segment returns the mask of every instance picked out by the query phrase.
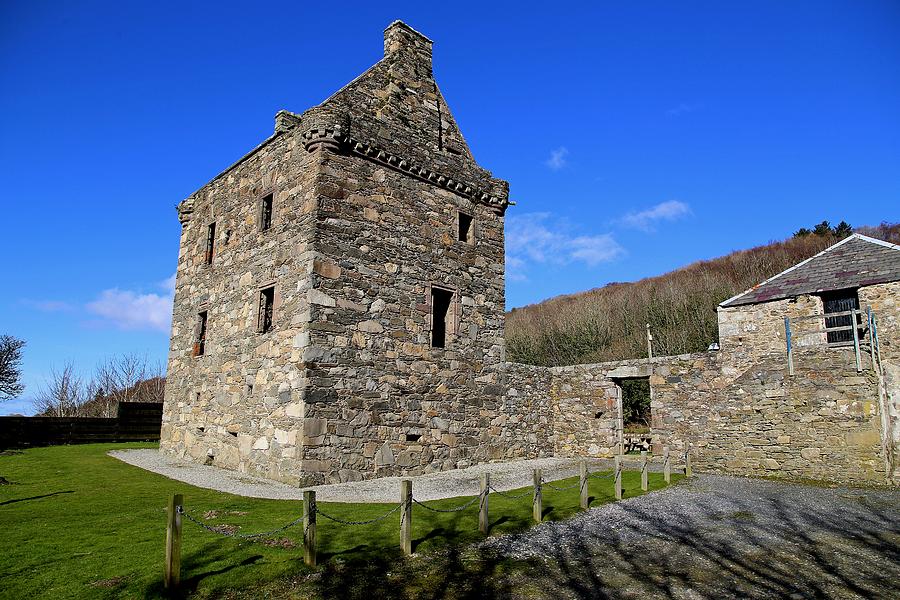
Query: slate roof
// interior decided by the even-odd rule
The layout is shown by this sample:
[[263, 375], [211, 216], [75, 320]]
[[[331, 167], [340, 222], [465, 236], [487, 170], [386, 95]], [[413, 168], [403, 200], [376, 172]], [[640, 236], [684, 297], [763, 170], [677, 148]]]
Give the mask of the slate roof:
[[853, 234], [823, 251], [740, 294], [722, 302], [719, 306], [728, 307], [759, 303], [813, 293], [860, 287], [881, 283], [900, 280], [900, 246], [859, 234]]

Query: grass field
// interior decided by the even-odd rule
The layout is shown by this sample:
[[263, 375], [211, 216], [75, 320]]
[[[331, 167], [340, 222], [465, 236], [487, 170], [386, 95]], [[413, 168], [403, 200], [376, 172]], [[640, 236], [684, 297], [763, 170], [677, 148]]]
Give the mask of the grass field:
[[[0, 487], [0, 598], [140, 598], [161, 596], [165, 530], [165, 506], [172, 493], [183, 493], [185, 510], [212, 526], [233, 526], [242, 534], [272, 529], [295, 519], [302, 513], [302, 502], [252, 499], [193, 487], [125, 464], [106, 455], [110, 449], [153, 448], [153, 444], [95, 444], [41, 448], [0, 453], [0, 475], [11, 483]], [[468, 544], [483, 538], [477, 529], [477, 503], [464, 511], [448, 514], [429, 512], [416, 505], [413, 510], [413, 545], [418, 559], [402, 559], [399, 550], [399, 515], [370, 526], [347, 527], [319, 518], [318, 531], [320, 568], [312, 571], [302, 564], [302, 526], [289, 529], [273, 540], [244, 542], [210, 533], [187, 521], [183, 524], [182, 593], [198, 598], [219, 597], [373, 597], [368, 585], [396, 585], [411, 592], [428, 588], [450, 568], [466, 571], [458, 556]], [[530, 496], [515, 501], [491, 494], [491, 536], [522, 530], [532, 525]], [[560, 492], [544, 487], [544, 520], [562, 520], [578, 512], [578, 489]], [[346, 520], [366, 520], [384, 513], [395, 505], [319, 503], [323, 511]], [[612, 481], [591, 480], [592, 507], [614, 500]], [[640, 494], [639, 473], [623, 473], [625, 498]], [[466, 497], [427, 503], [445, 509], [463, 503]], [[650, 473], [650, 490], [663, 488], [662, 475]], [[408, 569], [410, 560], [417, 561], [428, 568]], [[553, 484], [561, 487], [574, 482], [574, 478]], [[491, 569], [516, 568], [500, 563]], [[399, 580], [386, 579], [392, 572]]]

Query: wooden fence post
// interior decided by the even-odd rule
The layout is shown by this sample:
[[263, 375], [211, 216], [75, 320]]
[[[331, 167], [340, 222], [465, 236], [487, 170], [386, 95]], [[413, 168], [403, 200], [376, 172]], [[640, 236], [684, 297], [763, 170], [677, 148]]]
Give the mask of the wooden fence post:
[[855, 309], [851, 309], [851, 318], [852, 334], [855, 354], [857, 373], [861, 372], [862, 370], [859, 339], [858, 328], [858, 321], [857, 323], [859, 312]]
[[305, 564], [312, 567], [316, 566], [317, 559], [316, 546], [316, 492], [311, 490], [309, 491], [304, 491], [303, 502], [304, 548], [304, 560]]
[[481, 492], [479, 516], [479, 529], [482, 534], [487, 534], [489, 529], [489, 508], [488, 504], [489, 500], [490, 477], [489, 473], [483, 473], [481, 476], [480, 486]]
[[615, 471], [614, 475], [615, 487], [615, 496], [617, 500], [622, 500], [622, 477], [621, 475], [622, 459], [621, 455], [616, 455], [614, 458], [614, 465]]
[[542, 520], [542, 469], [535, 469], [533, 472], [533, 483], [534, 487], [533, 504], [533, 517], [534, 521], [540, 523]]
[[401, 548], [404, 554], [408, 555], [412, 554], [411, 535], [412, 505], [412, 480], [401, 480], [401, 528], [400, 532], [401, 542]]
[[175, 493], [169, 500], [168, 510], [166, 542], [164, 584], [165, 590], [176, 590], [180, 584], [180, 576], [182, 519], [179, 511], [183, 504], [183, 496]]
[[670, 484], [671, 480], [670, 450], [668, 446], [663, 447], [664, 474], [664, 478], [666, 485]]
[[685, 452], [685, 477], [692, 477], [692, 468], [691, 459], [690, 446], [688, 445]]
[[582, 510], [588, 510], [589, 506], [588, 483], [588, 475], [587, 464], [585, 460], [581, 460], [579, 465], [580, 501], [580, 506]]
[[643, 450], [641, 452], [642, 463], [641, 468], [641, 489], [644, 491], [648, 491], [648, 460], [647, 451]]

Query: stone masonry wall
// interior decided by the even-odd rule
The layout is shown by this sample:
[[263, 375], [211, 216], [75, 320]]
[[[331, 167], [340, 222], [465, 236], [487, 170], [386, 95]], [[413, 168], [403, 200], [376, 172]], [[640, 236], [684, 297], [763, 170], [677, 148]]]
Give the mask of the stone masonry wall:
[[556, 421], [553, 410], [553, 372], [550, 368], [516, 363], [505, 363], [504, 370], [506, 392], [501, 405], [500, 413], [491, 425], [490, 435], [497, 441], [492, 459], [535, 458], [554, 455]]
[[876, 377], [867, 361], [863, 373], [857, 373], [852, 349], [819, 347], [802, 349], [795, 354], [795, 376], [788, 376], [783, 354], [762, 356], [750, 367], [736, 371], [724, 354], [673, 361], [657, 370], [651, 378], [654, 445], [668, 445], [674, 450], [682, 451], [687, 443], [693, 448], [697, 469], [749, 475], [817, 479], [849, 483], [884, 482]]
[[[322, 177], [318, 184], [320, 203], [316, 219], [316, 254], [321, 265], [313, 274], [307, 371], [303, 471], [307, 481], [338, 481], [391, 474], [415, 474], [460, 467], [500, 456], [504, 452], [491, 433], [491, 425], [499, 416], [503, 393], [499, 369], [503, 356], [504, 275], [502, 216], [487, 207], [375, 163], [339, 153], [321, 152]], [[434, 284], [455, 292], [446, 348], [431, 348], [430, 321], [430, 286]], [[460, 209], [475, 217], [476, 228], [472, 244], [456, 240], [457, 214]]]
[[[784, 319], [824, 313], [821, 297], [814, 295], [804, 295], [796, 298], [778, 300], [752, 305], [742, 305], [731, 307], [718, 307], [717, 311], [720, 348], [748, 360], [772, 352], [784, 352], [786, 348]], [[824, 327], [824, 322], [816, 320], [804, 320], [792, 324], [792, 344], [794, 348], [819, 344], [825, 341], [824, 334], [814, 334], [809, 332]]]
[[[300, 472], [299, 451], [303, 390], [306, 379], [300, 359], [300, 341], [307, 332], [307, 324], [299, 316], [308, 311], [307, 300], [311, 271], [315, 167], [293, 133], [278, 133], [248, 157], [199, 190], [178, 207], [183, 226], [177, 272], [174, 309], [161, 440], [161, 452], [276, 479], [297, 481]], [[268, 333], [257, 332], [260, 288], [273, 284], [276, 290], [274, 329]], [[267, 231], [259, 231], [261, 196], [274, 192], [272, 227]], [[203, 356], [193, 356], [200, 310], [208, 310], [206, 348]], [[207, 226], [216, 223], [214, 256], [211, 266], [205, 262]]]
[[[556, 456], [608, 456], [616, 451], [616, 380], [649, 375], [652, 398], [651, 405], [653, 448], [658, 453], [667, 445], [680, 464], [683, 451], [690, 445], [697, 469], [746, 475], [820, 479], [849, 483], [878, 483], [884, 481], [883, 456], [880, 439], [881, 429], [876, 376], [865, 356], [862, 373], [857, 373], [852, 348], [806, 347], [795, 353], [795, 376], [789, 377], [784, 353], [769, 353], [752, 362], [742, 361], [742, 353], [713, 352], [549, 369]], [[604, 407], [599, 424], [590, 411]]]
[[884, 426], [888, 433], [890, 447], [886, 448], [890, 455], [892, 467], [896, 469], [900, 450], [900, 281], [861, 287], [858, 292], [861, 308], [870, 306], [874, 312], [877, 324], [883, 373], [884, 402], [886, 415]]

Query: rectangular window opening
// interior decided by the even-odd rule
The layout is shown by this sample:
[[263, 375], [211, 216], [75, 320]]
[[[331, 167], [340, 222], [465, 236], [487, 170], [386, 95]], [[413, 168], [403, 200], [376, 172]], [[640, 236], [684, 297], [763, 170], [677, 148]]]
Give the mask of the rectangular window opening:
[[406, 435], [406, 441], [411, 442], [416, 442], [420, 440], [421, 436], [421, 434], [415, 434], [409, 433], [407, 434]]
[[260, 291], [259, 302], [259, 331], [263, 333], [269, 332], [273, 329], [274, 323], [274, 304], [275, 294], [274, 285]]
[[431, 347], [442, 348], [446, 347], [447, 339], [447, 333], [450, 328], [450, 323], [451, 313], [450, 308], [452, 303], [453, 295], [452, 291], [439, 288], [431, 287], [431, 316], [432, 320], [431, 343]]
[[196, 336], [194, 344], [193, 353], [194, 356], [201, 356], [205, 354], [205, 346], [207, 331], [207, 327], [208, 311], [202, 311], [198, 313]]
[[473, 229], [473, 225], [474, 221], [473, 216], [459, 211], [458, 218], [458, 241], [459, 241], [471, 244], [474, 240]]
[[205, 263], [209, 265], [213, 263], [213, 258], [215, 241], [216, 223], [214, 222], [208, 225], [207, 234], [205, 256]]
[[270, 193], [263, 197], [261, 201], [260, 226], [260, 231], [266, 231], [270, 229], [272, 224], [274, 194]]
[[[859, 304], [858, 293], [856, 289], [847, 289], [822, 294], [822, 298], [825, 317], [825, 329], [831, 328], [848, 327], [848, 329], [826, 332], [827, 342], [831, 344], [839, 344], [853, 342], [853, 331], [849, 328], [852, 323], [852, 315], [842, 315], [828, 318], [827, 314], [846, 312], [852, 310], [859, 310]], [[862, 322], [862, 315], [857, 313], [857, 326]], [[864, 332], [860, 330], [859, 334], [861, 338]]]

